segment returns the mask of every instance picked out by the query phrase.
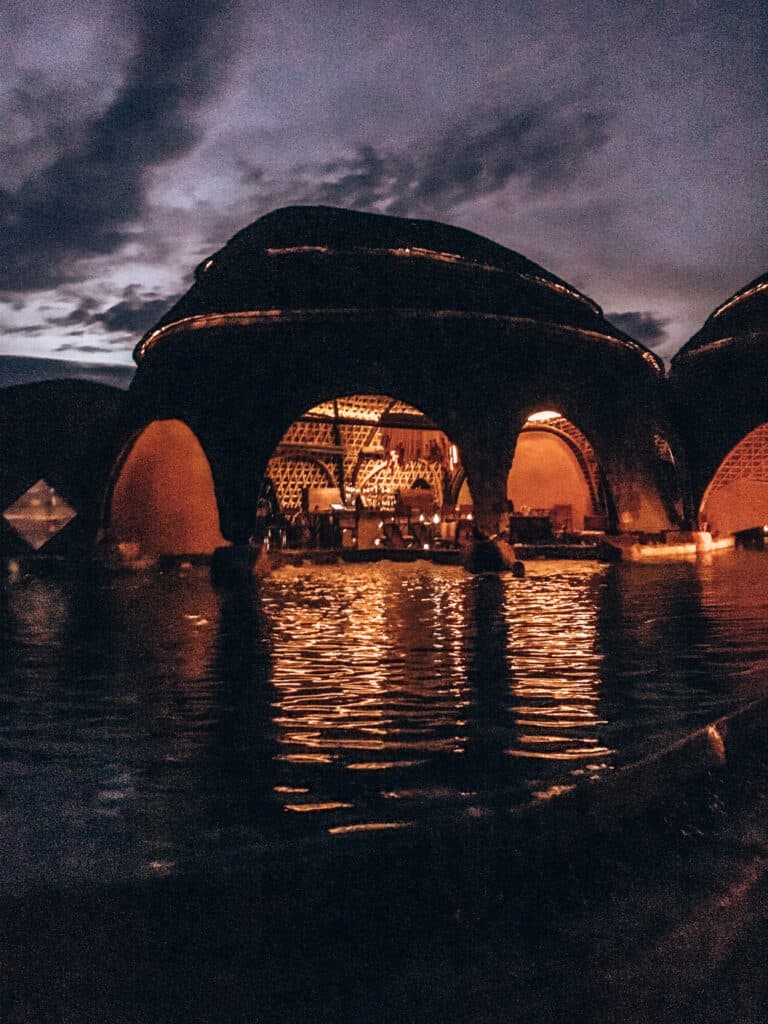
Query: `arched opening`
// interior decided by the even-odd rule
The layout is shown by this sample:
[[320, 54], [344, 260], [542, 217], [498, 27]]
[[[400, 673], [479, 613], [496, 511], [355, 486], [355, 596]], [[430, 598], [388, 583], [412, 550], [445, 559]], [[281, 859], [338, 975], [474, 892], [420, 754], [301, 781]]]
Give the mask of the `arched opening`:
[[[403, 547], [431, 548], [455, 544], [461, 521], [471, 521], [471, 503], [459, 508], [457, 498], [463, 475], [458, 449], [438, 426], [416, 407], [385, 395], [349, 395], [328, 400], [311, 408], [287, 428], [268, 464], [266, 474], [270, 492], [274, 493], [280, 525], [266, 524], [261, 528], [272, 540], [290, 548], [333, 547], [364, 549]], [[274, 519], [274, 509], [261, 502], [259, 513]]]
[[210, 465], [198, 439], [186, 424], [178, 420], [158, 420], [146, 427], [131, 444], [120, 465], [111, 493], [106, 520], [106, 535], [112, 543], [133, 547], [136, 555], [164, 555], [209, 554], [226, 542], [220, 531], [218, 509]]
[[554, 410], [544, 410], [529, 416], [520, 433], [507, 479], [507, 498], [513, 511], [511, 531], [521, 539], [543, 539], [548, 536], [568, 535], [594, 531], [605, 531], [609, 526], [609, 505], [603, 476], [594, 450], [586, 437], [574, 424]]
[[700, 509], [700, 525], [715, 534], [726, 535], [763, 526], [768, 523], [768, 423], [764, 423], [750, 432], [727, 454], [705, 492]]

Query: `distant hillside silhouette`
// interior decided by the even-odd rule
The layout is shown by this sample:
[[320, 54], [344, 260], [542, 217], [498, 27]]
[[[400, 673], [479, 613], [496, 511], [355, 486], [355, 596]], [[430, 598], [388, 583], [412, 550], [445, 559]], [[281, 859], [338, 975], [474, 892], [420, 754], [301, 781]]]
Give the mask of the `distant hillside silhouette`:
[[132, 366], [89, 363], [40, 358], [0, 355], [0, 388], [52, 379], [82, 379], [106, 384], [124, 389], [128, 388], [135, 372]]

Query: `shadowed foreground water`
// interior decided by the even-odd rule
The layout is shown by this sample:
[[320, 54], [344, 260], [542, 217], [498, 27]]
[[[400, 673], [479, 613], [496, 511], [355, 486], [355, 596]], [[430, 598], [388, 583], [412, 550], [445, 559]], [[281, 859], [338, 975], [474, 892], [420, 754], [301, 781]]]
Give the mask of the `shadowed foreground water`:
[[0, 881], [11, 896], [41, 882], [164, 876], [296, 838], [332, 842], [351, 831], [405, 829], [437, 815], [460, 813], [477, 818], [611, 770], [678, 738], [698, 725], [766, 691], [768, 675], [768, 555], [740, 552], [711, 562], [650, 567], [604, 566], [587, 563], [532, 563], [524, 580], [415, 563], [281, 569], [267, 580], [236, 591], [217, 591], [202, 566], [169, 573], [92, 579], [14, 578], [3, 584], [0, 647], [0, 830], [3, 852]]

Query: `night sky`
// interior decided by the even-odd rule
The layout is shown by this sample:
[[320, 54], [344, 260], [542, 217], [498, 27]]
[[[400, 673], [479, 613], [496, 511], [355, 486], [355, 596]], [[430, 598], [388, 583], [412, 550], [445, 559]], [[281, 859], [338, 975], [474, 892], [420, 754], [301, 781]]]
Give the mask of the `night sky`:
[[125, 364], [137, 339], [190, 283], [192, 268], [240, 228], [282, 204], [319, 203], [439, 220], [480, 232], [536, 261], [593, 297], [615, 323], [669, 358], [724, 298], [768, 268], [766, 247], [768, 4], [755, 2], [507, 2], [454, 0], [450, 3], [203, 0], [3, 0], [0, 26], [0, 353]]

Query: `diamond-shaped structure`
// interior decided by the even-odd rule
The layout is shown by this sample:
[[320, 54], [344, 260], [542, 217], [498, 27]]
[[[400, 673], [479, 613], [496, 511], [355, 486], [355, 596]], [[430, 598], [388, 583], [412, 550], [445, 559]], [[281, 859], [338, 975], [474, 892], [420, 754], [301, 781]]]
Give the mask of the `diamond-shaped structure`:
[[44, 480], [40, 479], [3, 512], [4, 518], [17, 534], [36, 551], [43, 547], [49, 540], [63, 529], [78, 513]]

